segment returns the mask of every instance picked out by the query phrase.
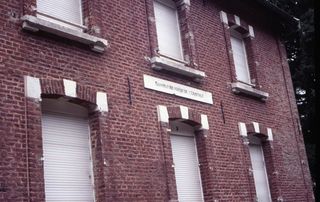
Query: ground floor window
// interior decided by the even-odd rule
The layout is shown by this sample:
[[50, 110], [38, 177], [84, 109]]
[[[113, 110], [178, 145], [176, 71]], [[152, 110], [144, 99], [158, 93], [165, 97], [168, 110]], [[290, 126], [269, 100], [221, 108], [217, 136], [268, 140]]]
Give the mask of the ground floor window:
[[92, 169], [91, 149], [89, 128], [87, 112], [85, 109], [77, 105], [65, 102], [54, 101], [44, 99], [42, 102], [42, 132], [43, 146], [44, 168], [45, 192], [46, 201], [79, 201], [94, 202], [93, 174]]
[[171, 143], [174, 166], [176, 181], [177, 190], [178, 196], [178, 200], [182, 202], [199, 202], [203, 201], [203, 196], [199, 166], [197, 151], [196, 142], [194, 132], [194, 128], [186, 124], [180, 122], [176, 122], [171, 124], [172, 128], [172, 133], [170, 137]]
[[267, 175], [266, 168], [263, 151], [260, 138], [255, 137], [251, 137], [250, 139], [249, 150], [250, 156], [253, 172], [254, 180], [256, 191], [257, 197], [259, 202], [271, 202], [271, 198]]

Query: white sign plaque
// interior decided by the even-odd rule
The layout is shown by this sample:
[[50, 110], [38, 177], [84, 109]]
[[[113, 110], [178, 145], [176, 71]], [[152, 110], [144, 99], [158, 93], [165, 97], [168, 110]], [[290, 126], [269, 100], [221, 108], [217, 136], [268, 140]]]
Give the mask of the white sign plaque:
[[200, 90], [195, 88], [180, 84], [165, 80], [154, 77], [148, 75], [144, 75], [144, 86], [145, 88], [154, 90], [162, 92], [169, 94], [172, 94], [181, 97], [202, 102], [209, 104], [213, 104], [212, 93], [205, 91]]

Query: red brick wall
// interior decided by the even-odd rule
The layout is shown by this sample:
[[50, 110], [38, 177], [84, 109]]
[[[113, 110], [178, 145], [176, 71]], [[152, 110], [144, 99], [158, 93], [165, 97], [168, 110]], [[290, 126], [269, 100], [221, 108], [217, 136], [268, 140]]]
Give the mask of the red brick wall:
[[[254, 121], [274, 130], [274, 141], [264, 148], [271, 157], [267, 162], [273, 165], [267, 170], [277, 171], [276, 179], [270, 179], [272, 196], [275, 201], [280, 196], [286, 201], [313, 201], [311, 191], [311, 181], [301, 131], [298, 130], [298, 116], [289, 69], [284, 48], [279, 42], [277, 31], [268, 20], [261, 8], [255, 5], [216, 5], [214, 1], [191, 0], [187, 29], [193, 31], [194, 39], [190, 52], [199, 70], [207, 73], [203, 83], [195, 83], [182, 77], [153, 71], [145, 57], [151, 57], [150, 47], [156, 47], [155, 29], [148, 27], [153, 11], [146, 9], [145, 1], [105, 1], [99, 0], [89, 4], [86, 13], [91, 16], [90, 27], [97, 25], [100, 29], [99, 36], [110, 41], [110, 46], [105, 53], [97, 54], [82, 45], [44, 33], [31, 33], [22, 30], [19, 17], [26, 13], [33, 1], [8, 0], [0, 4], [0, 150], [0, 201], [27, 201], [27, 166], [26, 149], [28, 152], [30, 196], [32, 201], [43, 201], [44, 193], [41, 158], [41, 110], [38, 103], [33, 100], [25, 100], [23, 76], [28, 75], [43, 79], [52, 80], [70, 79], [91, 92], [101, 91], [107, 93], [108, 97], [109, 112], [105, 115], [93, 114], [90, 124], [92, 140], [98, 139], [94, 161], [97, 192], [97, 201], [165, 201], [176, 194], [168, 192], [168, 175], [165, 163], [164, 145], [162, 138], [164, 132], [157, 119], [156, 105], [170, 106], [183, 105], [198, 113], [207, 115], [210, 128], [205, 139], [198, 142], [199, 155], [204, 156], [204, 168], [201, 168], [205, 197], [207, 201], [253, 201], [255, 196], [254, 185], [249, 173], [250, 159], [238, 131], [238, 122], [248, 123]], [[225, 30], [219, 16], [220, 10], [235, 14], [253, 27], [255, 32], [255, 44], [256, 76], [262, 89], [270, 94], [269, 99], [265, 102], [232, 93], [229, 84], [233, 78], [224, 34]], [[210, 105], [145, 89], [143, 85], [143, 73], [193, 87], [213, 93], [214, 104]], [[128, 76], [131, 82], [132, 104], [128, 100]], [[95, 102], [84, 94], [80, 97], [82, 101]], [[57, 86], [51, 93], [64, 94]], [[26, 148], [26, 131], [29, 135], [28, 148]], [[148, 5], [152, 10], [152, 0], [145, 0]], [[171, 173], [169, 181], [174, 182], [174, 174]], [[225, 110], [222, 115], [221, 104]], [[204, 138], [199, 134], [198, 139]]]

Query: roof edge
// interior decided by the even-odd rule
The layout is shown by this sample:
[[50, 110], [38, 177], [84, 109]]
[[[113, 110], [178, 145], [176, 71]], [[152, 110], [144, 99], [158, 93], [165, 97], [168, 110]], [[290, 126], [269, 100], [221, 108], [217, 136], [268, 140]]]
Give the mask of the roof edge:
[[274, 4], [267, 0], [254, 0], [258, 3], [264, 7], [265, 7], [271, 11], [278, 15], [287, 23], [291, 26], [299, 26], [299, 19], [291, 15], [285, 11], [281, 9]]

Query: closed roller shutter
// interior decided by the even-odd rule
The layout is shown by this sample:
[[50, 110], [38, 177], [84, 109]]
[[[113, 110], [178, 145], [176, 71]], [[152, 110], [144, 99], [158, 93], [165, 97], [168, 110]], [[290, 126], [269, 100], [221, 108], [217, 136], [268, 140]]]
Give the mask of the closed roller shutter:
[[93, 183], [91, 178], [92, 174], [92, 167], [90, 150], [89, 135], [88, 122], [85, 118], [80, 118], [67, 115], [58, 114], [44, 113], [42, 117], [42, 126], [44, 161], [45, 196], [47, 202], [55, 201], [68, 202], [90, 202], [94, 201]]
[[269, 188], [268, 181], [265, 164], [264, 161], [263, 151], [261, 145], [250, 144], [249, 147], [250, 155], [253, 171], [255, 185], [257, 197], [259, 202], [271, 202], [271, 200]]
[[199, 168], [199, 166], [194, 136], [171, 135], [171, 142], [172, 150], [176, 180], [177, 189], [179, 202], [199, 202], [203, 201], [202, 189]]
[[37, 15], [39, 18], [43, 19], [69, 27], [77, 29], [73, 26], [66, 24], [45, 16], [40, 14], [42, 13], [53, 17], [62, 20], [78, 25], [82, 25], [82, 11], [81, 0], [37, 0], [37, 11], [41, 13]]
[[237, 80], [242, 81], [246, 83], [250, 83], [250, 76], [248, 67], [247, 58], [246, 54], [245, 47], [243, 40], [240, 36], [231, 36], [231, 41], [233, 57], [236, 71]]
[[154, 1], [154, 8], [156, 23], [156, 27], [158, 43], [159, 49], [161, 54], [177, 59], [181, 60], [183, 59], [182, 54], [182, 49], [180, 35], [179, 25], [176, 7], [175, 7], [174, 3], [169, 0], [163, 0], [161, 1]]

